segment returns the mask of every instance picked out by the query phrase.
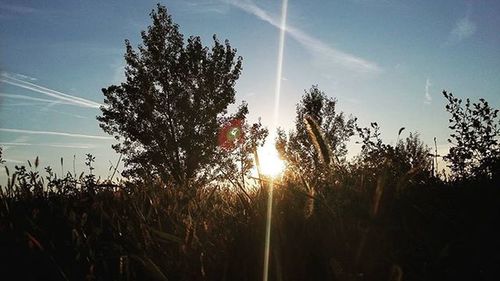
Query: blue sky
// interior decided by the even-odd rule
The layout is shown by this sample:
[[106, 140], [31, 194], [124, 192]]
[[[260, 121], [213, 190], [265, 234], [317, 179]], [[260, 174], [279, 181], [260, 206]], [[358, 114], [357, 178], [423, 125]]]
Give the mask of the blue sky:
[[[289, 0], [279, 120], [278, 125], [288, 129], [293, 125], [295, 106], [305, 90], [316, 84], [329, 95], [338, 99], [340, 110], [358, 117], [361, 125], [376, 121], [381, 126], [384, 139], [394, 143], [399, 127], [406, 127], [406, 133], [417, 130], [429, 145], [435, 135], [440, 151], [447, 150], [447, 114], [444, 110], [445, 101], [440, 93], [444, 88], [459, 97], [486, 98], [495, 108], [500, 106], [500, 1], [417, 1], [373, 0], [299, 1]], [[57, 1], [0, 1], [0, 144], [4, 147], [7, 164], [11, 166], [40, 156], [42, 166], [52, 165], [59, 172], [61, 156], [65, 159], [64, 171], [72, 170], [73, 155], [75, 155], [77, 172], [82, 171], [85, 152], [96, 155], [98, 173], [105, 177], [110, 166], [118, 157], [109, 146], [114, 142], [98, 126], [95, 116], [100, 113], [98, 106], [104, 100], [100, 88], [119, 83], [123, 78], [124, 39], [130, 39], [134, 46], [140, 43], [139, 34], [150, 22], [149, 13], [158, 1]], [[163, 1], [184, 35], [200, 35], [205, 44], [210, 44], [213, 33], [221, 39], [227, 39], [243, 58], [243, 72], [237, 84], [237, 101], [246, 100], [249, 104], [251, 121], [261, 117], [264, 124], [271, 127], [278, 52], [280, 1], [219, 0], [191, 1]], [[351, 144], [353, 153], [360, 148]]]

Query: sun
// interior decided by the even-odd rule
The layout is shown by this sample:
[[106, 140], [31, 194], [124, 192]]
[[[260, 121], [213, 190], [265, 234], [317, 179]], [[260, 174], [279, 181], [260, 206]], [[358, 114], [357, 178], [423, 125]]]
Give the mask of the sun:
[[258, 148], [258, 153], [260, 165], [260, 170], [262, 174], [273, 178], [278, 177], [283, 171], [285, 167], [285, 164], [283, 160], [281, 160], [276, 149], [272, 143], [267, 143], [263, 147]]

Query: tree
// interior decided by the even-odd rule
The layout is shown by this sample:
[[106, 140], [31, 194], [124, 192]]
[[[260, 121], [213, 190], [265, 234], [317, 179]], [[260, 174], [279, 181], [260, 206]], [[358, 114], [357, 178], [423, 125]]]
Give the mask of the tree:
[[316, 176], [324, 168], [332, 163], [337, 162], [337, 164], [344, 162], [347, 152], [346, 143], [354, 133], [356, 118], [351, 116], [346, 117], [343, 112], [338, 112], [336, 108], [337, 99], [329, 97], [316, 86], [312, 86], [303, 96], [296, 108], [295, 130], [290, 133], [287, 141], [284, 132], [279, 132], [278, 137], [278, 149], [295, 171], [312, 178]]
[[395, 149], [399, 158], [401, 163], [405, 163], [406, 168], [410, 171], [414, 171], [415, 172], [419, 171], [430, 175], [432, 163], [431, 153], [431, 149], [421, 140], [419, 134], [415, 132], [416, 133], [411, 133], [403, 140], [399, 140], [396, 145]]
[[444, 158], [450, 162], [450, 167], [452, 171], [457, 178], [481, 177], [498, 177], [500, 173], [500, 145], [499, 141], [500, 133], [500, 120], [498, 117], [499, 110], [491, 108], [488, 102], [481, 98], [478, 103], [471, 103], [468, 97], [463, 105], [462, 100], [453, 96], [454, 95], [443, 90], [443, 95], [449, 101], [445, 108], [451, 115], [449, 128], [453, 131], [448, 141], [455, 146], [450, 148], [449, 152]]
[[[121, 142], [113, 147], [118, 153], [123, 154], [127, 170], [123, 173], [127, 176], [156, 176], [165, 181], [180, 185], [192, 181], [204, 180], [204, 168], [214, 161], [217, 147], [217, 135], [222, 124], [232, 117], [226, 113], [228, 105], [235, 102], [235, 83], [241, 73], [242, 57], [236, 57], [236, 50], [232, 48], [227, 40], [222, 44], [213, 35], [213, 45], [210, 49], [203, 46], [200, 37], [190, 36], [186, 44], [178, 26], [173, 22], [165, 7], [158, 4], [157, 9], [151, 12], [152, 24], [141, 34], [143, 45], [139, 45], [137, 51], [133, 49], [129, 41], [125, 40], [126, 49], [125, 58], [127, 64], [125, 69], [126, 81], [118, 85], [112, 85], [101, 90], [105, 97], [105, 105], [101, 107], [102, 115], [97, 117], [101, 128]], [[248, 110], [245, 105], [237, 115], [242, 119]]]
[[424, 179], [430, 177], [432, 160], [429, 147], [421, 140], [419, 134], [415, 132], [409, 134], [405, 139], [399, 139], [401, 133], [405, 128], [401, 128], [398, 133], [398, 140], [395, 145], [387, 144], [383, 142], [381, 138], [380, 127], [376, 122], [372, 122], [368, 128], [357, 127], [356, 129], [361, 139], [362, 146], [360, 155], [356, 158], [356, 164], [359, 174], [363, 172], [369, 175], [373, 175], [377, 176], [384, 171], [389, 173], [393, 178], [397, 178], [403, 175], [410, 175], [414, 178]]
[[254, 158], [258, 147], [263, 145], [268, 134], [267, 128], [263, 127], [259, 119], [258, 123], [250, 124], [240, 119], [232, 119], [227, 122], [219, 134], [219, 151], [217, 160], [214, 166], [217, 183], [228, 182], [246, 194], [246, 181], [250, 175], [254, 164]]

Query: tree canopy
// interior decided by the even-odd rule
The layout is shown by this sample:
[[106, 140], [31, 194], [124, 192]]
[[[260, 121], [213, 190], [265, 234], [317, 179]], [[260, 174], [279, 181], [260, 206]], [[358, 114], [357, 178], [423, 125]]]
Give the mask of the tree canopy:
[[[227, 106], [235, 102], [235, 83], [241, 73], [242, 65], [242, 58], [236, 56], [236, 50], [232, 48], [227, 40], [221, 44], [214, 34], [211, 48], [203, 46], [200, 37], [192, 36], [187, 39], [187, 43], [164, 6], [160, 5], [150, 13], [152, 24], [141, 35], [143, 43], [135, 50], [129, 41], [125, 40], [126, 49], [125, 58], [127, 64], [125, 69], [126, 81], [118, 85], [112, 85], [102, 90], [105, 97], [104, 104], [101, 108], [102, 115], [97, 117], [102, 129], [116, 138], [120, 143], [112, 147], [119, 153], [123, 154], [127, 169], [124, 174], [130, 176], [153, 175], [176, 184], [203, 178], [203, 168], [214, 160], [218, 143], [218, 132], [221, 127], [230, 117], [227, 113]], [[248, 111], [244, 105], [240, 111], [240, 119]]]
[[445, 157], [450, 163], [450, 167], [452, 171], [457, 178], [481, 177], [491, 177], [496, 178], [500, 177], [500, 120], [498, 117], [499, 110], [491, 107], [487, 101], [481, 98], [478, 103], [473, 103], [467, 98], [463, 104], [462, 99], [456, 97], [451, 93], [443, 91], [443, 95], [447, 99], [448, 103], [444, 108], [451, 114], [449, 127], [452, 131], [448, 140], [453, 145]]
[[287, 139], [283, 131], [279, 133], [278, 148], [283, 156], [284, 155], [289, 165], [295, 170], [300, 168], [302, 174], [314, 177], [318, 174], [320, 170], [331, 163], [342, 161], [347, 153], [346, 143], [354, 133], [356, 118], [350, 116], [346, 116], [343, 112], [339, 112], [336, 107], [337, 100], [328, 96], [316, 86], [312, 86], [302, 97], [301, 101], [297, 104], [296, 111], [295, 130], [290, 133]]

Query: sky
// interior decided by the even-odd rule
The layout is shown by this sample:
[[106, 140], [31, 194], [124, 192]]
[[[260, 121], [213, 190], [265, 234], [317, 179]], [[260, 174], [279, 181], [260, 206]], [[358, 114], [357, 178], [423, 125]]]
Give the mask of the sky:
[[[435, 136], [441, 155], [448, 150], [448, 113], [444, 110], [445, 102], [441, 92], [446, 89], [458, 97], [475, 99], [484, 98], [494, 107], [500, 108], [500, 1], [475, 1], [317, 0], [303, 1], [289, 0], [284, 49], [281, 92], [277, 125], [287, 130], [293, 127], [296, 105], [306, 89], [316, 85], [329, 96], [338, 99], [338, 110], [357, 117], [362, 127], [376, 121], [381, 127], [383, 139], [389, 143], [395, 143], [399, 128], [405, 127], [402, 138], [410, 132], [419, 132], [423, 141], [431, 145]], [[84, 1], [58, 0], [44, 1], [0, 1], [0, 144], [3, 148], [7, 166], [22, 165], [39, 155], [42, 168], [49, 165], [56, 171], [73, 172], [73, 162], [77, 173], [84, 171], [85, 153], [92, 153], [96, 158], [96, 173], [104, 178], [113, 172], [108, 169], [117, 162], [118, 156], [110, 147], [115, 141], [100, 129], [95, 118], [104, 99], [101, 89], [124, 81], [124, 40], [129, 39], [134, 47], [140, 44], [140, 32], [150, 24], [149, 13], [158, 1]], [[243, 71], [236, 85], [238, 103], [244, 100], [249, 104], [250, 122], [262, 117], [262, 123], [274, 132], [273, 113], [280, 25], [281, 1], [267, 0], [171, 0], [162, 1], [186, 38], [191, 35], [200, 36], [205, 45], [211, 45], [213, 33], [221, 40], [227, 39], [243, 58]], [[350, 146], [352, 156], [360, 149], [354, 141]], [[2, 186], [5, 178], [2, 170], [0, 177]]]

